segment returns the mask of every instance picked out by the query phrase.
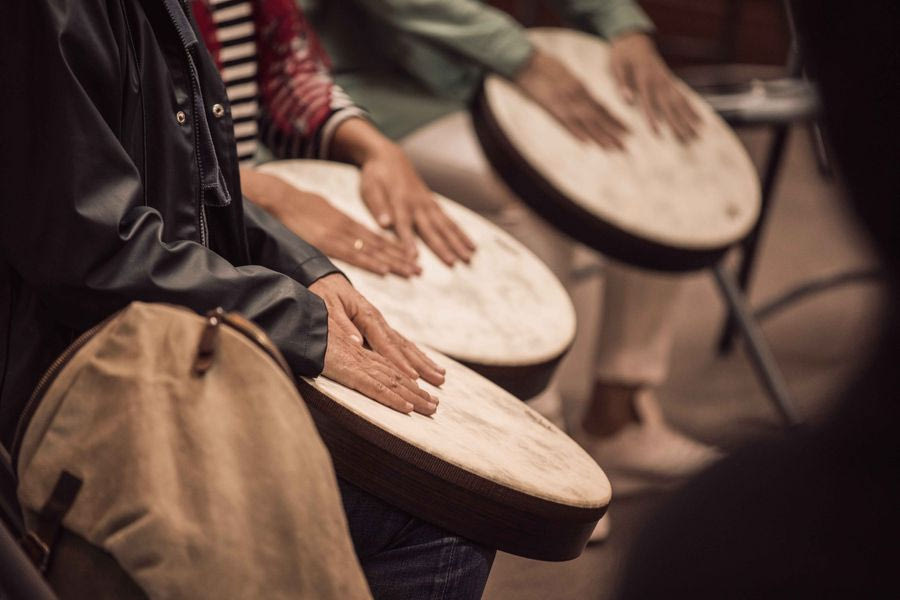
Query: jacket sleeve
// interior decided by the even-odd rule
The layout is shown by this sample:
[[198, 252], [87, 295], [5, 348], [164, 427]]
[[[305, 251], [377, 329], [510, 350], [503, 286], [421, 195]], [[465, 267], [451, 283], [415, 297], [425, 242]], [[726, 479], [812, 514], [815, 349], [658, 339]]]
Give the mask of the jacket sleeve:
[[446, 48], [504, 76], [511, 77], [517, 73], [531, 55], [531, 45], [524, 33], [524, 29], [511, 17], [502, 11], [475, 0], [357, 0], [375, 18], [386, 22], [394, 28], [423, 38], [436, 45]]
[[257, 35], [261, 107], [261, 137], [264, 144], [279, 158], [303, 157], [310, 158], [328, 158], [331, 138], [340, 124], [349, 117], [365, 117], [364, 113], [331, 78], [329, 58], [314, 31], [293, 0], [254, 0], [254, 17]]
[[[4, 137], [0, 161], [0, 253], [38, 295], [56, 320], [75, 330], [82, 330], [135, 300], [171, 303], [202, 311], [218, 306], [239, 311], [262, 326], [278, 345], [297, 374], [316, 375], [322, 370], [327, 337], [327, 311], [322, 301], [291, 277], [257, 265], [235, 266], [196, 241], [163, 241], [164, 223], [160, 212], [145, 204], [141, 175], [118, 139], [128, 48], [115, 21], [122, 18], [100, 0], [36, 0], [13, 4], [0, 27], [0, 37], [17, 43], [4, 45], [3, 79], [11, 84], [0, 120]], [[300, 266], [299, 279], [324, 268], [318, 257]], [[270, 245], [257, 243], [260, 252], [275, 252]], [[192, 206], [193, 198], [174, 199]]]
[[320, 251], [289, 230], [279, 221], [254, 203], [249, 201], [243, 203], [245, 224], [252, 261], [256, 264], [264, 265], [276, 271], [287, 275], [307, 287], [323, 276], [334, 273], [340, 273], [339, 269]]
[[[358, 0], [375, 18], [383, 20], [396, 29], [419, 36], [468, 58], [488, 69], [511, 78], [524, 66], [531, 54], [532, 49], [521, 25], [504, 12], [475, 0]], [[609, 38], [627, 31], [649, 31], [653, 29], [651, 21], [633, 0], [552, 0], [565, 19], [579, 28]]]
[[600, 35], [606, 39], [610, 39], [620, 34], [633, 31], [648, 32], [653, 31], [654, 27], [648, 16], [634, 0], [552, 0], [551, 4], [555, 5], [567, 22], [583, 30]]

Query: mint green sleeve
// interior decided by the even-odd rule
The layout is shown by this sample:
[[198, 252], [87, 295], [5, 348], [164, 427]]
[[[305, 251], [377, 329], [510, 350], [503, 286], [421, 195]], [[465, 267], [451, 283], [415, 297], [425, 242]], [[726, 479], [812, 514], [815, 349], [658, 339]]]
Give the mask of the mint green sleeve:
[[599, 35], [607, 39], [613, 38], [620, 34], [633, 31], [650, 32], [654, 30], [653, 23], [637, 3], [632, 0], [550, 0], [568, 22], [579, 28]]
[[506, 77], [514, 76], [531, 56], [532, 48], [521, 26], [511, 17], [502, 11], [475, 0], [358, 0], [356, 1], [377, 19], [386, 22], [394, 28], [426, 39], [432, 44], [446, 48]]

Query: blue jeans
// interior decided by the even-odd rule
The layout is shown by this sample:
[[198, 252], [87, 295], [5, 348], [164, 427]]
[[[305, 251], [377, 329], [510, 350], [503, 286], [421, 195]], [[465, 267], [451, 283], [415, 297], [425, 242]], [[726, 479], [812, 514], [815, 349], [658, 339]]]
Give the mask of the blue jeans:
[[386, 503], [339, 478], [339, 485], [354, 547], [375, 600], [472, 600], [481, 598], [495, 555], [495, 550], [485, 548], [412, 516]]

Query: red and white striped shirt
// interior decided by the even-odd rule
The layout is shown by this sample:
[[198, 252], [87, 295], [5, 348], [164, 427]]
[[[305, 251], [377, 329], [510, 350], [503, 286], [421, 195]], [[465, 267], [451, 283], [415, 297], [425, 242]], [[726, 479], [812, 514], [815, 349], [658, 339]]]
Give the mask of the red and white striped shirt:
[[365, 115], [332, 80], [329, 73], [329, 60], [317, 37], [293, 0], [193, 0], [193, 11], [203, 39], [222, 75], [230, 103], [239, 160], [243, 163], [253, 161], [260, 140], [278, 157], [327, 157], [331, 138], [338, 125], [348, 117]]

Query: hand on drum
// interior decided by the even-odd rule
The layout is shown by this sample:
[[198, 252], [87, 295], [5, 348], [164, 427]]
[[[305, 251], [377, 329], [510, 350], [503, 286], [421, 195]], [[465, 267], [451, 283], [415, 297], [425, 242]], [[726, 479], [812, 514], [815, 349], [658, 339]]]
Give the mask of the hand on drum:
[[377, 234], [352, 219], [320, 196], [300, 190], [274, 176], [253, 170], [241, 169], [242, 186], [247, 197], [264, 208], [295, 233], [327, 255], [367, 270], [383, 275], [390, 273], [405, 277], [420, 273], [421, 269], [400, 243]]
[[529, 61], [514, 79], [514, 83], [562, 124], [573, 136], [582, 141], [592, 141], [607, 149], [624, 149], [623, 140], [628, 131], [624, 124], [595, 99], [576, 76], [561, 62], [546, 52], [535, 49]]
[[417, 255], [414, 231], [446, 265], [452, 265], [458, 260], [469, 262], [475, 249], [474, 243], [442, 210], [401, 149], [390, 142], [382, 146], [380, 150], [361, 163], [361, 195], [371, 213], [382, 227], [393, 229], [409, 256], [414, 259]]
[[407, 413], [414, 411], [426, 415], [436, 412], [438, 400], [419, 387], [415, 381], [419, 377], [436, 386], [444, 382], [444, 370], [433, 362], [412, 343], [393, 330], [385, 321], [380, 312], [358, 293], [343, 275], [333, 273], [318, 280], [308, 288], [324, 301], [328, 310], [328, 336], [323, 375], [400, 412]]
[[680, 141], [686, 142], [696, 137], [700, 119], [676, 84], [676, 79], [657, 52], [652, 40], [645, 34], [632, 32], [615, 37], [611, 43], [611, 66], [614, 77], [626, 102], [639, 103], [653, 131], [658, 133], [660, 121], [668, 124]]

